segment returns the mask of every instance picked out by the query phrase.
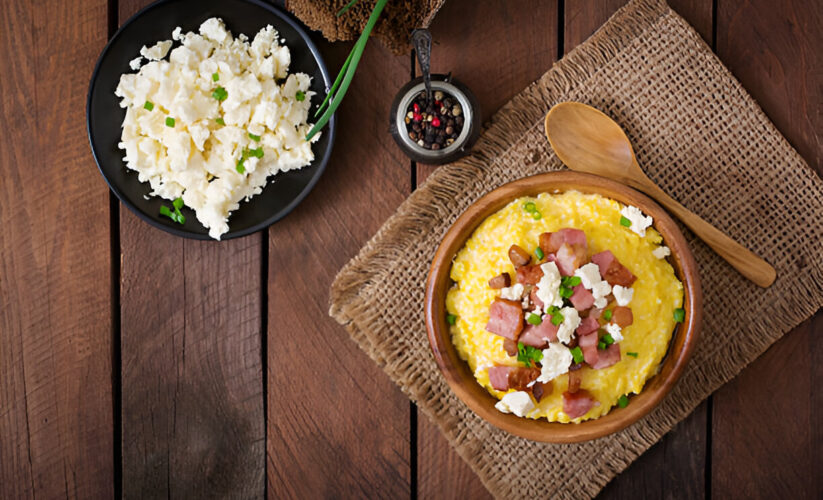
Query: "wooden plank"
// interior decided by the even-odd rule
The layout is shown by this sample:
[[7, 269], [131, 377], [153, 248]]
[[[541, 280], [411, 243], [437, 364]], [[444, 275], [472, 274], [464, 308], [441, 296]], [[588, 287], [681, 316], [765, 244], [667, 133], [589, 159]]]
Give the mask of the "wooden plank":
[[[125, 209], [120, 209], [120, 231], [122, 258], [121, 307], [123, 496], [127, 498], [187, 496], [196, 497], [260, 497], [264, 495], [265, 445], [261, 340], [262, 324], [262, 234], [221, 242], [193, 241], [175, 237], [147, 225]], [[149, 0], [120, 1], [119, 19], [123, 22]]]
[[105, 0], [72, 0], [41, 2], [36, 6], [25, 0], [0, 1], [0, 73], [3, 77], [0, 110], [5, 133], [0, 146], [0, 364], [0, 498], [68, 497], [105, 498], [114, 496], [111, 383], [112, 288], [109, 222], [109, 191], [94, 167], [85, 133], [85, 99], [90, 71], [107, 38], [107, 8]]
[[[684, 498], [702, 498], [705, 494], [705, 472], [707, 413], [705, 401], [701, 406], [610, 483], [600, 494], [600, 498], [651, 498], [662, 497], [666, 494]], [[625, 4], [625, 0], [587, 1], [566, 2], [564, 40], [564, 49], [566, 53], [584, 41], [618, 9]], [[671, 7], [693, 25], [707, 42], [711, 44], [712, 20], [712, 0], [680, 0], [670, 2]]]
[[[823, 411], [819, 388], [823, 381], [821, 362], [823, 352], [818, 336], [823, 332], [823, 313], [818, 312], [814, 319], [806, 322], [779, 341], [734, 380], [715, 394], [712, 420], [712, 493], [718, 497], [777, 498], [819, 498], [823, 493], [819, 470], [823, 457], [820, 427]], [[779, 129], [819, 174], [823, 174], [823, 150], [821, 146], [823, 89], [820, 84], [823, 59], [819, 51], [823, 43], [823, 5], [819, 2], [754, 0], [749, 2], [718, 2], [717, 21], [717, 53]]]
[[[432, 71], [445, 73], [451, 71], [455, 77], [467, 85], [476, 95], [485, 120], [489, 119], [501, 106], [550, 68], [557, 55], [558, 6], [556, 0], [545, 0], [534, 2], [526, 9], [521, 5], [503, 0], [484, 2], [474, 2], [467, 0], [453, 0], [446, 3], [434, 21], [431, 30], [435, 44], [432, 51]], [[490, 498], [489, 494], [468, 466], [451, 447], [437, 427], [421, 414], [418, 419], [418, 491], [420, 498]], [[417, 163], [417, 181], [420, 186], [435, 167]], [[467, 57], [467, 53], [482, 56]]]
[[[410, 492], [409, 401], [383, 372], [351, 341], [347, 333], [328, 316], [328, 290], [335, 275], [410, 193], [409, 163], [388, 135], [388, 112], [394, 91], [409, 80], [409, 56], [394, 56], [372, 40], [365, 51], [354, 80], [338, 113], [338, 128], [333, 158], [315, 189], [296, 210], [269, 230], [268, 412], [267, 455], [268, 495], [273, 498], [408, 497]], [[352, 45], [320, 43], [321, 50], [333, 74], [340, 68]]]

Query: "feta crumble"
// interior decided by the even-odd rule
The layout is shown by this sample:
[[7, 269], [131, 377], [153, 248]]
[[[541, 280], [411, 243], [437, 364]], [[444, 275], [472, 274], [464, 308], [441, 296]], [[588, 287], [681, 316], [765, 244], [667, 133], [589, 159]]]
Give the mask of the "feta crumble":
[[639, 208], [630, 205], [622, 208], [620, 212], [622, 216], [626, 217], [631, 222], [630, 229], [641, 237], [645, 236], [646, 229], [652, 225], [653, 221], [652, 217], [644, 215]]
[[137, 58], [133, 59], [129, 62], [129, 66], [131, 69], [136, 71], [139, 70], [142, 65], [142, 56], [138, 56]]
[[612, 289], [612, 293], [614, 296], [616, 301], [619, 306], [627, 306], [631, 302], [633, 295], [633, 289], [628, 287], [624, 287], [620, 285], [615, 285]]
[[564, 307], [559, 312], [564, 318], [563, 322], [558, 326], [557, 337], [559, 341], [567, 345], [571, 340], [572, 335], [581, 322], [578, 311], [572, 307]]
[[601, 309], [606, 307], [608, 303], [606, 297], [612, 292], [612, 288], [607, 281], [602, 280], [598, 265], [594, 263], [588, 263], [574, 271], [575, 276], [581, 277], [581, 283], [586, 289], [591, 291], [594, 299], [594, 307]]
[[536, 294], [538, 299], [543, 303], [546, 309], [551, 306], [562, 307], [563, 303], [563, 299], [560, 295], [559, 289], [561, 284], [561, 276], [559, 270], [554, 262], [547, 262], [541, 265], [541, 270], [543, 271], [543, 275], [536, 286], [537, 288]]
[[566, 373], [573, 360], [573, 356], [569, 348], [557, 342], [552, 342], [547, 349], [542, 350], [543, 355], [541, 373], [537, 381], [544, 383], [548, 382], [560, 375]]
[[508, 300], [519, 301], [522, 297], [525, 290], [523, 284], [517, 283], [510, 287], [502, 288], [501, 291], [500, 298]]
[[664, 245], [656, 248], [652, 251], [652, 254], [658, 259], [663, 259], [671, 254], [670, 248]]
[[621, 342], [624, 338], [622, 335], [622, 330], [620, 326], [614, 323], [609, 323], [604, 327], [606, 331], [610, 334], [614, 342]]
[[535, 408], [535, 406], [527, 392], [523, 391], [518, 391], [505, 394], [501, 400], [494, 407], [503, 413], [513, 413], [519, 417], [523, 417], [529, 412]]
[[164, 58], [168, 53], [172, 45], [172, 40], [158, 41], [155, 45], [149, 48], [143, 46], [140, 51], [140, 55], [151, 61], [158, 61]]

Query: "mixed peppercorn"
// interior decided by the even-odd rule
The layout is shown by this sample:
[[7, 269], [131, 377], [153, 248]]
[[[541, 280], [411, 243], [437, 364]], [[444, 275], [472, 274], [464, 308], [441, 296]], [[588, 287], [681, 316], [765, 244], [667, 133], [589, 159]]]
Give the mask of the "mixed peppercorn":
[[418, 94], [412, 102], [407, 110], [405, 121], [409, 138], [419, 146], [431, 150], [439, 150], [447, 147], [454, 143], [461, 133], [464, 123], [463, 109], [456, 98], [441, 91], [434, 91], [432, 102], [427, 103], [425, 91]]

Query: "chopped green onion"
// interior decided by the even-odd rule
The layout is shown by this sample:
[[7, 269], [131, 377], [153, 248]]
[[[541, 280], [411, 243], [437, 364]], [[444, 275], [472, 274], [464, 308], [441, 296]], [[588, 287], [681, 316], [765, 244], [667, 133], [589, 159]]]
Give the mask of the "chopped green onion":
[[575, 363], [580, 363], [584, 361], [584, 357], [580, 346], [577, 346], [570, 350], [570, 351], [573, 357]]
[[606, 346], [608, 346], [614, 344], [614, 340], [610, 333], [606, 333], [602, 338], [602, 340]]
[[606, 345], [603, 341], [599, 341], [597, 346], [599, 350], [604, 350], [606, 349]]
[[160, 214], [168, 217], [172, 218], [172, 214], [173, 215], [171, 211], [167, 206], [164, 205], [160, 207]]
[[621, 216], [620, 220], [620, 224], [621, 226], [630, 227], [631, 225], [631, 221], [627, 218], [625, 216]]
[[448, 314], [446, 317], [447, 323], [451, 325], [455, 325], [456, 324], [457, 316], [453, 314]]
[[539, 260], [542, 260], [543, 259], [545, 255], [543, 251], [540, 247], [537, 247], [535, 251], [535, 254]]
[[244, 166], [245, 158], [242, 158], [237, 162], [236, 167], [236, 171], [241, 174], [245, 173], [245, 168]]
[[220, 77], [219, 78], [219, 73], [215, 72], [212, 76], [212, 80], [215, 82], [219, 81]]
[[180, 210], [184, 205], [183, 199], [180, 197], [179, 197], [174, 200], [173, 201], [173, 205], [175, 209]]
[[673, 318], [674, 317], [675, 322], [683, 322], [685, 319], [685, 310], [682, 308], [678, 308], [674, 310]]
[[582, 280], [579, 276], [571, 276], [573, 277], [569, 277], [569, 286], [573, 287], [577, 286], [581, 284]]
[[621, 395], [618, 400], [618, 407], [623, 408], [627, 407], [629, 401], [627, 396], [625, 395]]
[[253, 140], [253, 141], [258, 142], [261, 140], [261, 136], [250, 133], [248, 133], [248, 137]]
[[603, 316], [604, 320], [609, 321], [611, 320], [613, 313], [613, 312], [610, 308], [603, 313]]
[[149, 111], [152, 111], [154, 107], [154, 105], [152, 102], [148, 101], [147, 100], [144, 104], [143, 108]]
[[626, 355], [631, 356], [635, 358], [639, 357], [637, 352], [626, 352]]
[[542, 323], [542, 319], [540, 315], [539, 314], [531, 313], [527, 318], [527, 322], [533, 325], [539, 325]]
[[517, 360], [524, 363], [528, 367], [532, 366], [532, 362], [538, 362], [542, 361], [543, 355], [541, 350], [533, 347], [524, 345], [522, 342], [518, 342], [518, 349]]
[[570, 298], [574, 295], [572, 294], [574, 293], [572, 289], [567, 287], [562, 286], [560, 287], [559, 288], [559, 295], [563, 298]]
[[186, 220], [185, 216], [184, 216], [180, 213], [178, 213], [176, 214], [177, 218], [177, 222], [182, 225], [185, 224]]
[[248, 155], [253, 157], [262, 158], [264, 155], [263, 149], [262, 147], [258, 147], [257, 149], [248, 150]]
[[224, 126], [226, 125], [224, 120], [221, 116], [220, 118], [215, 119], [215, 122], [220, 125]]
[[228, 93], [225, 88], [221, 87], [223, 86], [218, 86], [212, 93], [212, 97], [219, 101], [222, 101], [226, 99], [228, 95]]
[[295, 99], [298, 101], [302, 101], [301, 102], [305, 100], [305, 93], [302, 91], [298, 90], [295, 95]]
[[558, 326], [562, 323], [563, 323], [564, 319], [563, 315], [559, 312], [555, 312], [557, 313], [552, 314], [551, 321], [554, 326]]
[[536, 211], [536, 207], [535, 203], [531, 202], [528, 202], [524, 203], [523, 208], [526, 212], [531, 213], [532, 213]]
[[542, 217], [541, 213], [539, 211], [535, 211], [532, 216], [534, 220], [540, 220]]
[[173, 212], [166, 206], [164, 205], [160, 207], [160, 214], [169, 218], [173, 221], [181, 224], [185, 224], [185, 217], [180, 213], [179, 209], [175, 206], [175, 211]]
[[165, 121], [165, 125], [168, 127], [173, 128], [175, 127], [175, 119], [172, 117], [166, 117]]

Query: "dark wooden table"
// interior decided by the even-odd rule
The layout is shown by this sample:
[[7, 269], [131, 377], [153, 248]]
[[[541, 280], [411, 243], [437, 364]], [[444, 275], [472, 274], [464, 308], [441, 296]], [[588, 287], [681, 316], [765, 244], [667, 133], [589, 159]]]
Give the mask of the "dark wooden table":
[[[221, 243], [184, 240], [149, 227], [117, 203], [95, 168], [85, 134], [85, 96], [94, 61], [117, 26], [147, 2], [143, 0], [3, 0], [0, 4], [0, 109], [4, 134], [0, 142], [0, 498], [217, 497], [327, 498], [358, 497], [480, 498], [489, 496], [435, 428], [327, 315], [328, 288], [334, 275], [432, 169], [405, 159], [387, 133], [388, 107], [395, 91], [415, 73], [410, 55], [394, 56], [374, 42], [369, 45], [348, 96], [339, 111], [340, 126], [332, 162], [312, 194], [290, 216], [265, 232]], [[820, 498], [823, 493], [823, 390], [822, 313], [817, 314], [783, 338], [604, 489], [602, 497]], [[816, 0], [674, 0], [672, 6], [694, 26], [809, 163], [822, 174], [823, 90], [823, 4]], [[543, 0], [534, 2], [449, 0], [434, 22], [433, 69], [453, 72], [476, 92], [487, 117], [603, 23], [623, 0]], [[320, 44], [333, 72], [341, 65], [352, 44]]]

